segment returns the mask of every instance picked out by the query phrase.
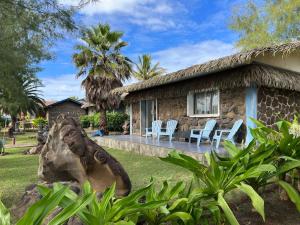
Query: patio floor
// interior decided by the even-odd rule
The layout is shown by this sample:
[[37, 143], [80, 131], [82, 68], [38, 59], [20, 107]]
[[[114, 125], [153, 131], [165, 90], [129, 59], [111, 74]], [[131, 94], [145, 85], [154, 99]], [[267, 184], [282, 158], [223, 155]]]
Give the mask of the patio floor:
[[[157, 156], [163, 157], [167, 155], [170, 150], [176, 150], [192, 156], [198, 159], [202, 159], [203, 153], [212, 151], [211, 145], [205, 143], [197, 146], [195, 142], [190, 143], [186, 142], [182, 142], [176, 141], [169, 142], [168, 140], [164, 140], [156, 141], [158, 139], [150, 137], [146, 138], [142, 136], [132, 135], [110, 135], [112, 136], [95, 137], [96, 142], [101, 145], [106, 147], [115, 148], [123, 150], [136, 152], [144, 155]], [[220, 147], [217, 152], [220, 153], [225, 154], [224, 148]]]

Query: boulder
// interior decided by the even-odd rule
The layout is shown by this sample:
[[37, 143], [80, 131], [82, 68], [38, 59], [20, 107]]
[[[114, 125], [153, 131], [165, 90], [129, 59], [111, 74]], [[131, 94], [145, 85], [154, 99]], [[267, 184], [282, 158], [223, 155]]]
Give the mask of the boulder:
[[34, 155], [35, 154], [40, 154], [43, 147], [46, 142], [48, 135], [48, 126], [42, 127], [41, 125], [38, 130], [37, 137], [37, 142], [38, 142], [37, 146], [32, 147], [29, 151], [26, 152], [26, 154]]
[[123, 196], [128, 194], [131, 189], [131, 183], [128, 175], [120, 163], [112, 156], [88, 137], [84, 130], [81, 127], [73, 118], [61, 115], [50, 129], [47, 140], [42, 149], [39, 160], [39, 165], [38, 174], [41, 179], [49, 183], [61, 181], [74, 181], [82, 184], [86, 181], [90, 182], [95, 191], [102, 192], [116, 182], [116, 191], [118, 196]]

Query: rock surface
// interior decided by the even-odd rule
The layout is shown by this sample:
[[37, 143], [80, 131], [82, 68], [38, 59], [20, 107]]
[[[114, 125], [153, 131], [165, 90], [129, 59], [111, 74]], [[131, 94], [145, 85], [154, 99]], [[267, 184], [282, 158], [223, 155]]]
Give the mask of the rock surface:
[[37, 135], [37, 140], [38, 142], [37, 146], [31, 148], [31, 149], [26, 153], [31, 155], [36, 154], [40, 154], [44, 145], [46, 142], [48, 136], [48, 132], [49, 130], [47, 126], [43, 127], [39, 127]]
[[77, 122], [72, 118], [64, 116], [60, 116], [50, 129], [48, 137], [40, 155], [40, 160], [38, 174], [41, 179], [50, 183], [60, 181], [74, 181], [82, 184], [86, 181], [89, 181], [96, 192], [102, 192], [114, 183], [116, 183], [116, 187], [117, 195], [121, 196], [126, 195], [131, 191], [131, 182], [126, 172], [120, 163], [100, 146], [90, 139], [87, 136], [85, 132]]

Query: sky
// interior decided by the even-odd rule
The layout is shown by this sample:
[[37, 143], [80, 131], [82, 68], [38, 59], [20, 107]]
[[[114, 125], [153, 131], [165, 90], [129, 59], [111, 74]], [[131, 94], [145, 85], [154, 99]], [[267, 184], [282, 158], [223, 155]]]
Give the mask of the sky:
[[[152, 55], [154, 63], [159, 62], [161, 66], [170, 72], [185, 68], [192, 65], [202, 63], [213, 59], [232, 54], [238, 51], [235, 47], [235, 43], [239, 36], [228, 28], [233, 8], [240, 6], [245, 2], [241, 0], [126, 0], [99, 0], [98, 2], [89, 4], [80, 10], [76, 15], [76, 21], [83, 26], [88, 27], [101, 23], [107, 23], [111, 25], [112, 30], [124, 31], [123, 40], [130, 44], [124, 48], [123, 53], [136, 63], [139, 56], [146, 53]], [[66, 34], [64, 39], [56, 41], [51, 50], [55, 58], [50, 61], [44, 61], [39, 65], [44, 69], [37, 74], [45, 86], [42, 89], [44, 98], [48, 100], [61, 100], [71, 96], [84, 97], [84, 90], [80, 87], [81, 80], [75, 78], [77, 71], [72, 62], [72, 56], [76, 51], [73, 46], [80, 43], [80, 36], [76, 34]], [[77, 0], [59, 0], [61, 4], [69, 5], [76, 4]], [[131, 79], [124, 84], [126, 85], [135, 82], [137, 80]]]

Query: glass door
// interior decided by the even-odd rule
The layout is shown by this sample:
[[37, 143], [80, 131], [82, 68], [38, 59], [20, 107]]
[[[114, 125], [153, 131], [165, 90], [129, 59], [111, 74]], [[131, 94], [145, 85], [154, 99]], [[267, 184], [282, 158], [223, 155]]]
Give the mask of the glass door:
[[145, 134], [145, 130], [146, 128], [150, 128], [152, 124], [152, 121], [156, 120], [156, 101], [154, 100], [143, 100], [140, 102], [141, 124], [141, 135], [143, 135]]

